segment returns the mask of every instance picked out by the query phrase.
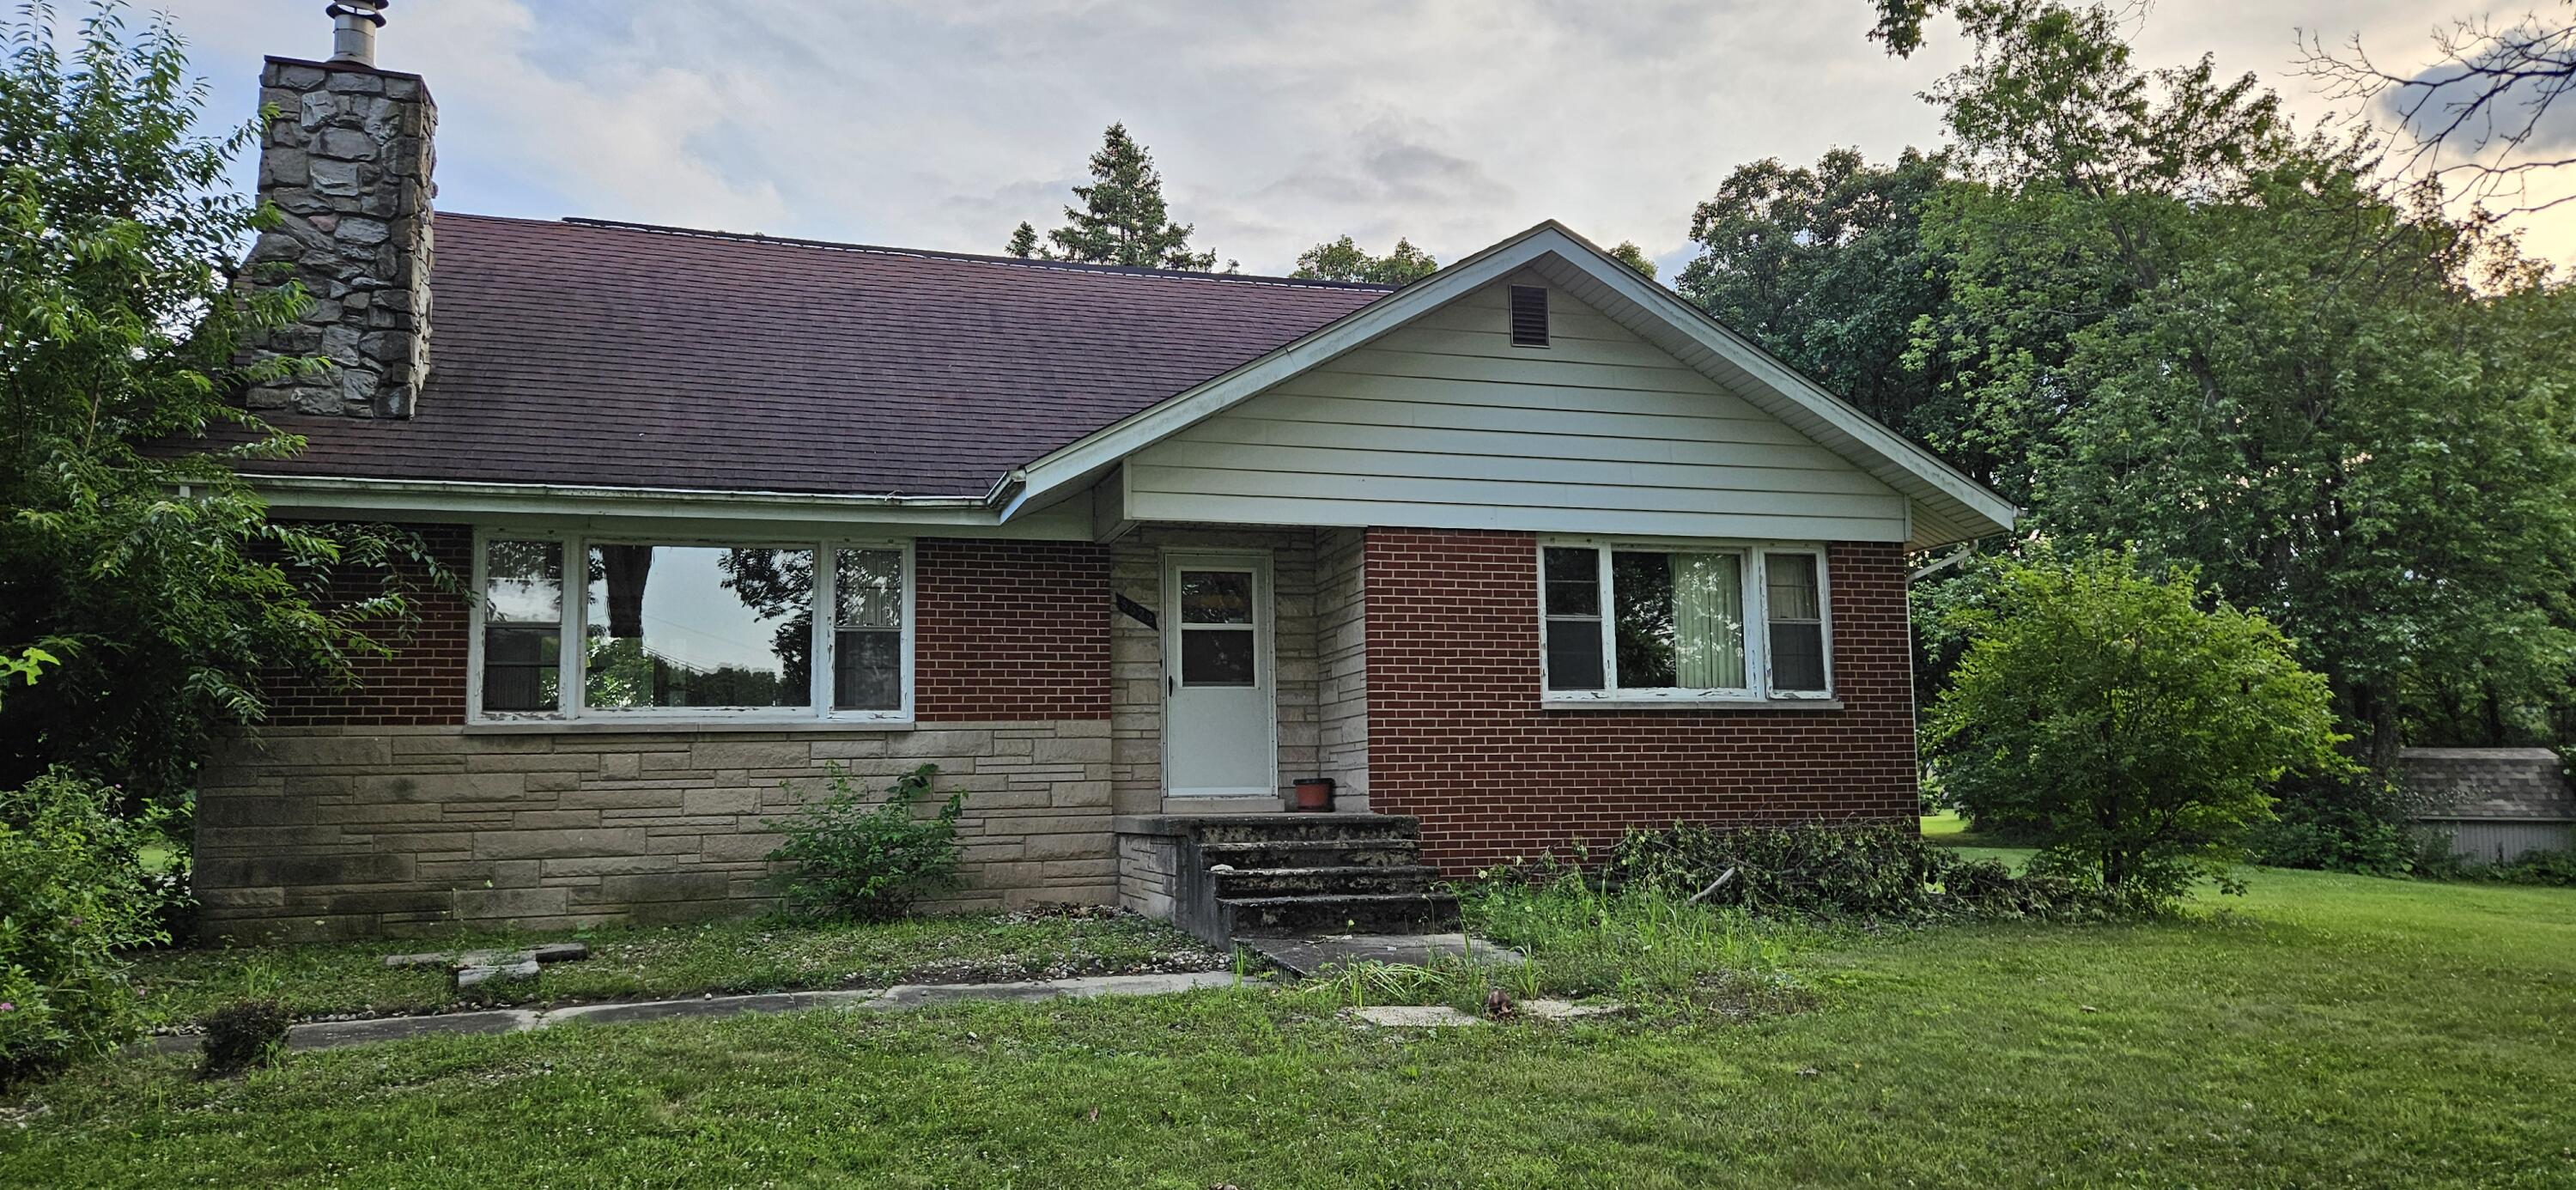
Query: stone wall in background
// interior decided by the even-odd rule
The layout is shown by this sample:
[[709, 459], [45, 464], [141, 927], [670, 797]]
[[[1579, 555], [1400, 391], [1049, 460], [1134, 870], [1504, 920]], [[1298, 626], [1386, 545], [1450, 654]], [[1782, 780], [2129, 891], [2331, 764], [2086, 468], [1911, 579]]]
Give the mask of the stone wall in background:
[[965, 886], [936, 908], [989, 908], [1047, 902], [1114, 903], [1118, 873], [1110, 828], [1110, 725], [1104, 718], [1031, 722], [949, 723], [895, 731], [471, 733], [456, 727], [314, 727], [274, 730], [228, 748], [205, 770], [196, 821], [196, 876], [208, 938], [295, 940], [432, 933], [462, 925], [560, 929], [595, 924], [676, 922], [755, 913], [770, 903], [761, 882], [779, 837], [764, 824], [822, 791], [827, 763], [839, 762], [875, 792], [921, 762], [939, 764], [938, 792], [965, 790]]

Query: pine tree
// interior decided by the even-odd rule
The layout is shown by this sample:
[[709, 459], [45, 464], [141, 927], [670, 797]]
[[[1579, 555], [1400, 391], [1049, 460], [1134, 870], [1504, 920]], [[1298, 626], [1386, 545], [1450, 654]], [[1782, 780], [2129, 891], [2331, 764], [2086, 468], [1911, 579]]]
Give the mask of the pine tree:
[[1203, 271], [1215, 268], [1216, 254], [1192, 252], [1188, 242], [1195, 226], [1171, 222], [1162, 192], [1162, 181], [1147, 150], [1132, 139], [1122, 123], [1107, 128], [1103, 146], [1089, 161], [1093, 184], [1072, 188], [1081, 205], [1064, 207], [1067, 224], [1046, 234], [1050, 249], [1028, 240], [1029, 254], [1018, 251], [1024, 241], [1016, 231], [1011, 243], [1013, 253], [1079, 262]]
[[1042, 258], [1045, 254], [1039, 243], [1038, 236], [1032, 224], [1023, 220], [1013, 232], [1005, 248], [1007, 254], [1021, 259]]

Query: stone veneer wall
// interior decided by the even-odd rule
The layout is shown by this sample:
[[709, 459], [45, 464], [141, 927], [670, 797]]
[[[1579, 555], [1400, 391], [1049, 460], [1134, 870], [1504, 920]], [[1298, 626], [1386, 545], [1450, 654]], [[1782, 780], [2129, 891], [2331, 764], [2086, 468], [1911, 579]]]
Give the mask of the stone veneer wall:
[[1109, 723], [1095, 719], [938, 725], [909, 731], [467, 734], [454, 727], [286, 728], [228, 750], [203, 775], [195, 862], [206, 934], [219, 937], [307, 939], [427, 933], [461, 924], [552, 929], [619, 922], [664, 923], [745, 914], [764, 907], [765, 856], [780, 840], [762, 823], [821, 793], [826, 762], [839, 762], [874, 790], [923, 762], [940, 765], [939, 790], [966, 792], [964, 890], [941, 904], [964, 909], [1054, 901], [1105, 904], [1115, 900], [1116, 870], [1108, 827]]
[[334, 367], [253, 385], [246, 396], [251, 410], [409, 418], [429, 369], [435, 105], [420, 77], [348, 63], [267, 58], [261, 76], [261, 103], [278, 111], [263, 127], [257, 193], [279, 209], [280, 223], [257, 238], [249, 254], [245, 280], [264, 287], [291, 276], [315, 299], [298, 321], [253, 343], [252, 356], [326, 356]]
[[[427, 933], [459, 924], [559, 927], [614, 922], [665, 922], [749, 913], [764, 905], [765, 854], [779, 841], [764, 823], [821, 792], [828, 763], [840, 763], [873, 790], [923, 762], [940, 765], [939, 790], [965, 792], [965, 888], [943, 905], [974, 907], [1053, 901], [1108, 904], [1117, 896], [1110, 805], [1108, 551], [1092, 545], [925, 539], [916, 545], [916, 727], [790, 730], [480, 730], [463, 725], [467, 617], [460, 597], [423, 596], [422, 622], [394, 658], [362, 660], [356, 691], [314, 688], [277, 676], [267, 686], [277, 712], [259, 737], [227, 743], [203, 770], [196, 820], [196, 878], [208, 936], [308, 938]], [[416, 527], [446, 564], [466, 572], [472, 531], [459, 524]], [[351, 598], [368, 593], [367, 576], [341, 576]]]
[[1917, 802], [1906, 568], [1897, 544], [1829, 543], [1833, 676], [1839, 707], [1551, 708], [1540, 703], [1537, 541], [1526, 533], [1372, 529], [1366, 534], [1370, 797], [1376, 812], [1420, 816], [1426, 859], [1457, 875], [1581, 842], [1599, 850], [1628, 828], [1675, 822], [1913, 821]]
[[1318, 666], [1319, 767], [1322, 775], [1337, 781], [1337, 809], [1359, 812], [1368, 811], [1368, 700], [1365, 602], [1365, 530], [1331, 529], [1318, 532], [1316, 615]]
[[[1274, 614], [1275, 690], [1282, 797], [1297, 777], [1315, 774], [1320, 769], [1321, 726], [1318, 711], [1320, 669], [1317, 658], [1316, 533], [1301, 529], [1276, 530], [1155, 525], [1139, 528], [1110, 547], [1112, 584], [1116, 593], [1161, 614], [1163, 550], [1174, 549], [1261, 551], [1271, 557]], [[1161, 630], [1116, 614], [1110, 632], [1114, 804], [1120, 814], [1163, 813], [1162, 755], [1163, 667]]]

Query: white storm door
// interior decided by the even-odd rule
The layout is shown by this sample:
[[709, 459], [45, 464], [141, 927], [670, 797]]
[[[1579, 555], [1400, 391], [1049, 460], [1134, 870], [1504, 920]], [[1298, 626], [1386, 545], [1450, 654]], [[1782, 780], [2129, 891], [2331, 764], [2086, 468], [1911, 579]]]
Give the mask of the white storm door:
[[1172, 554], [1166, 558], [1164, 607], [1165, 783], [1169, 797], [1243, 796], [1275, 797], [1278, 789], [1270, 571], [1265, 555]]

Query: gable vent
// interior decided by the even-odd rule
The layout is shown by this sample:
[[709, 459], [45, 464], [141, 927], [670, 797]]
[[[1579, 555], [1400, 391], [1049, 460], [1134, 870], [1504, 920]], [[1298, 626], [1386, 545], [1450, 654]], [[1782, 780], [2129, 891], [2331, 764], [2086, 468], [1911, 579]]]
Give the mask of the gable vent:
[[1511, 286], [1510, 296], [1511, 342], [1514, 346], [1545, 347], [1549, 345], [1548, 292], [1543, 286]]

